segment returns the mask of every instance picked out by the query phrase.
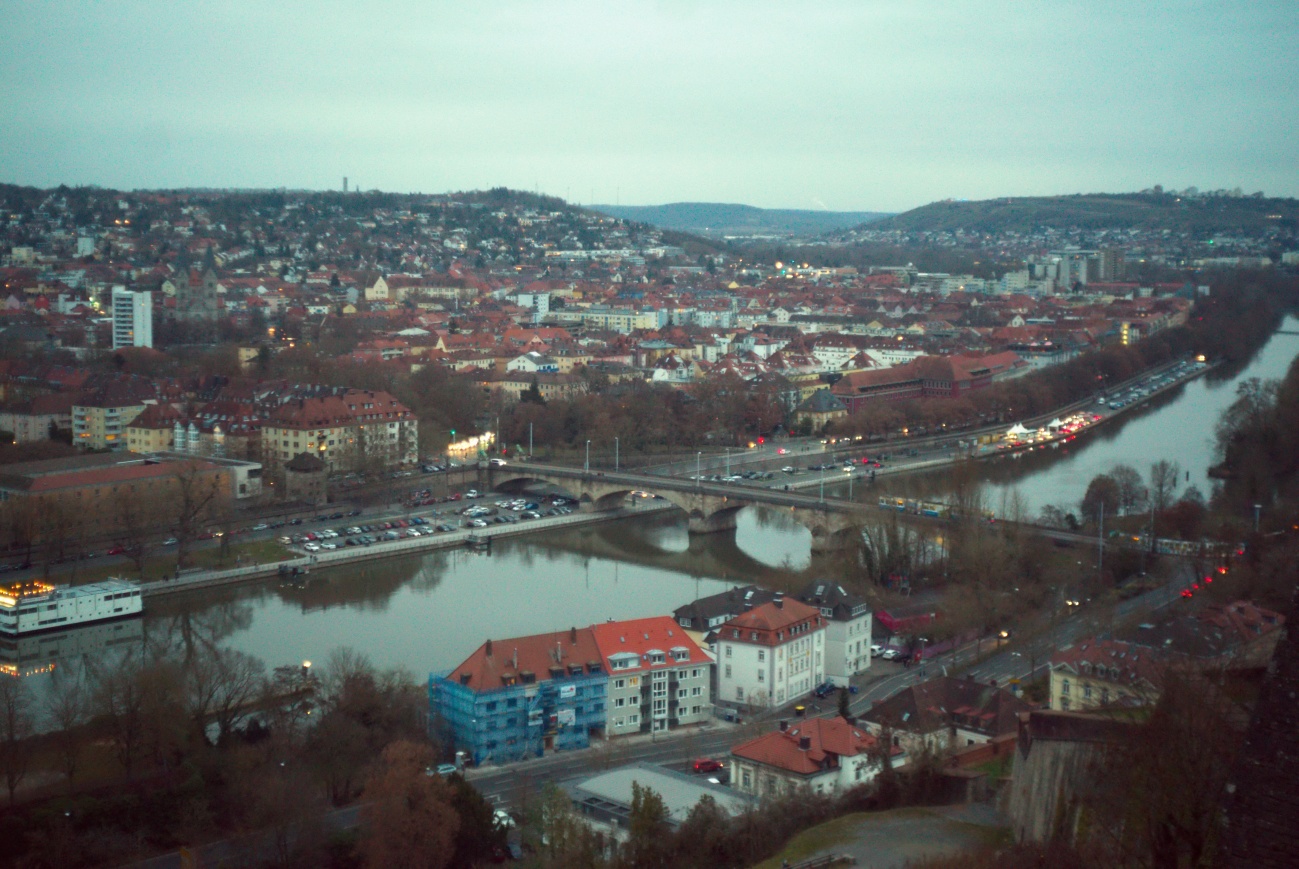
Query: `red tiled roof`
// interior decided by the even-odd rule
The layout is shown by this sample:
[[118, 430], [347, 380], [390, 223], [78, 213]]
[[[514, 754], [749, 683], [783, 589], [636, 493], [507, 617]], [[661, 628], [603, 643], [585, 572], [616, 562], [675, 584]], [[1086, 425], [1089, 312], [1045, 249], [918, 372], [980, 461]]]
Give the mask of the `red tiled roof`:
[[[648, 669], [658, 666], [665, 667], [687, 662], [702, 664], [711, 663], [711, 659], [670, 616], [657, 616], [643, 619], [604, 623], [592, 626], [591, 630], [607, 667], [609, 655], [631, 652], [639, 655], [639, 663], [629, 668], [621, 668], [620, 672], [631, 670]], [[653, 650], [665, 653], [666, 657], [664, 663], [657, 665], [649, 664], [648, 653]], [[675, 661], [669, 653], [674, 649], [685, 649], [690, 653], [687, 661]]]
[[[775, 731], [741, 744], [731, 750], [732, 755], [801, 775], [812, 775], [825, 769], [840, 757], [851, 757], [867, 753], [878, 741], [863, 729], [849, 724], [843, 717], [828, 718], [810, 718], [784, 731]], [[803, 736], [809, 739], [809, 747], [804, 749], [799, 746]]]
[[494, 690], [519, 679], [521, 673], [533, 673], [538, 682], [550, 679], [550, 667], [577, 665], [582, 667], [584, 674], [590, 672], [590, 664], [595, 663], [603, 670], [603, 660], [590, 628], [573, 628], [569, 630], [486, 642], [446, 677], [477, 691]]

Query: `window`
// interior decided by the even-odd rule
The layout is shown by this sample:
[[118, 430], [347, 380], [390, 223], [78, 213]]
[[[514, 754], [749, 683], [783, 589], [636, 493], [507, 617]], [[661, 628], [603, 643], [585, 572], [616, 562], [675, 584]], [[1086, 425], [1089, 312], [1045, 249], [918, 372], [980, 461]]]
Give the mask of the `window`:
[[614, 689], [620, 689], [624, 688], [626, 684], [625, 679], [619, 679], [614, 682]]
[[729, 664], [725, 666], [724, 676], [728, 679], [732, 677], [732, 666]]
[[627, 723], [630, 725], [635, 725], [639, 723], [639, 714], [634, 714], [629, 716], [628, 715]]
[[1068, 697], [1061, 697], [1061, 709], [1065, 711], [1069, 710], [1070, 706], [1070, 701]]
[[761, 682], [765, 682], [765, 671], [761, 669], [757, 671], [757, 681]]
[[761, 649], [758, 652], [758, 662], [765, 662], [765, 650]]
[[728, 644], [725, 648], [725, 657], [729, 658], [733, 656], [732, 655], [733, 647]]
[[1061, 693], [1064, 695], [1068, 695], [1070, 692], [1070, 681], [1066, 679], [1062, 681]]
[[615, 708], [622, 708], [625, 704], [625, 698], [619, 697], [614, 699], [614, 704]]
[[1083, 687], [1083, 695], [1085, 699], [1090, 699], [1092, 695], [1092, 686], [1086, 683]]

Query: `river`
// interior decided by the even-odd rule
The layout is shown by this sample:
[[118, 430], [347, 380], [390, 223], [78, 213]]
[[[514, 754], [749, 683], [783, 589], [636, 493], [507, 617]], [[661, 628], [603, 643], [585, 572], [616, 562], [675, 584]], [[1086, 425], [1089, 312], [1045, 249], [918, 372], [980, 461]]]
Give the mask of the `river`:
[[[752, 507], [739, 513], [737, 534], [689, 538], [683, 516], [675, 511], [497, 541], [490, 555], [448, 550], [314, 573], [302, 587], [270, 583], [183, 594], [150, 602], [142, 623], [143, 640], [154, 648], [223, 645], [255, 655], [271, 667], [324, 661], [332, 649], [346, 645], [368, 656], [377, 666], [403, 668], [417, 676], [454, 667], [484, 641], [621, 619], [668, 613], [691, 600], [738, 583], [762, 582], [792, 587], [843, 569], [842, 563], [809, 558], [809, 533], [784, 511]], [[1235, 397], [1237, 383], [1248, 377], [1280, 378], [1299, 351], [1299, 335], [1276, 334], [1237, 372], [1215, 372], [1157, 398], [1148, 405], [1059, 449], [1032, 454], [1019, 460], [999, 459], [979, 466], [994, 508], [1004, 492], [1018, 491], [1034, 512], [1047, 503], [1076, 506], [1092, 476], [1125, 462], [1144, 474], [1160, 457], [1177, 461], [1195, 485], [1208, 494], [1207, 470], [1213, 460], [1211, 437], [1217, 418]], [[870, 499], [886, 491], [928, 494], [943, 489], [942, 474], [880, 481], [878, 490], [859, 485], [854, 495]], [[1286, 318], [1282, 330], [1299, 332], [1299, 319]], [[79, 653], [89, 660], [103, 652], [84, 647]]]

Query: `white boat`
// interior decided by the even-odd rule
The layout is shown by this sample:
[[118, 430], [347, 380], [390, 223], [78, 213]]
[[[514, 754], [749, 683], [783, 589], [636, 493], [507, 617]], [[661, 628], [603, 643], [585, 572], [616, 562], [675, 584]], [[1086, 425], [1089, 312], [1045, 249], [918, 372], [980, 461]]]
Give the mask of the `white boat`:
[[0, 586], [0, 634], [14, 636], [139, 615], [142, 611], [142, 597], [139, 585], [125, 580], [109, 579], [100, 582], [77, 586], [56, 586], [37, 580], [25, 580]]

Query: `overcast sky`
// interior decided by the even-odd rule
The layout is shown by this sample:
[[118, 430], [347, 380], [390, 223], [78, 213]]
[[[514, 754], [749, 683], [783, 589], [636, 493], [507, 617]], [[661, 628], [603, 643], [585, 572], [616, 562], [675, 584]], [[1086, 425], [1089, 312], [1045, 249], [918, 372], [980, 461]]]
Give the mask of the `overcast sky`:
[[285, 0], [174, 2], [0, 0], [0, 180], [51, 187], [60, 183], [142, 188], [181, 186], [339, 188], [344, 175], [367, 189], [434, 192], [506, 186], [555, 194], [579, 203], [739, 202], [768, 207], [900, 211], [939, 199], [1200, 186], [1299, 196], [1299, 4], [1292, 0], [1214, 2], [1007, 0], [868, 0], [804, 2], [399, 2], [295, 3]]

